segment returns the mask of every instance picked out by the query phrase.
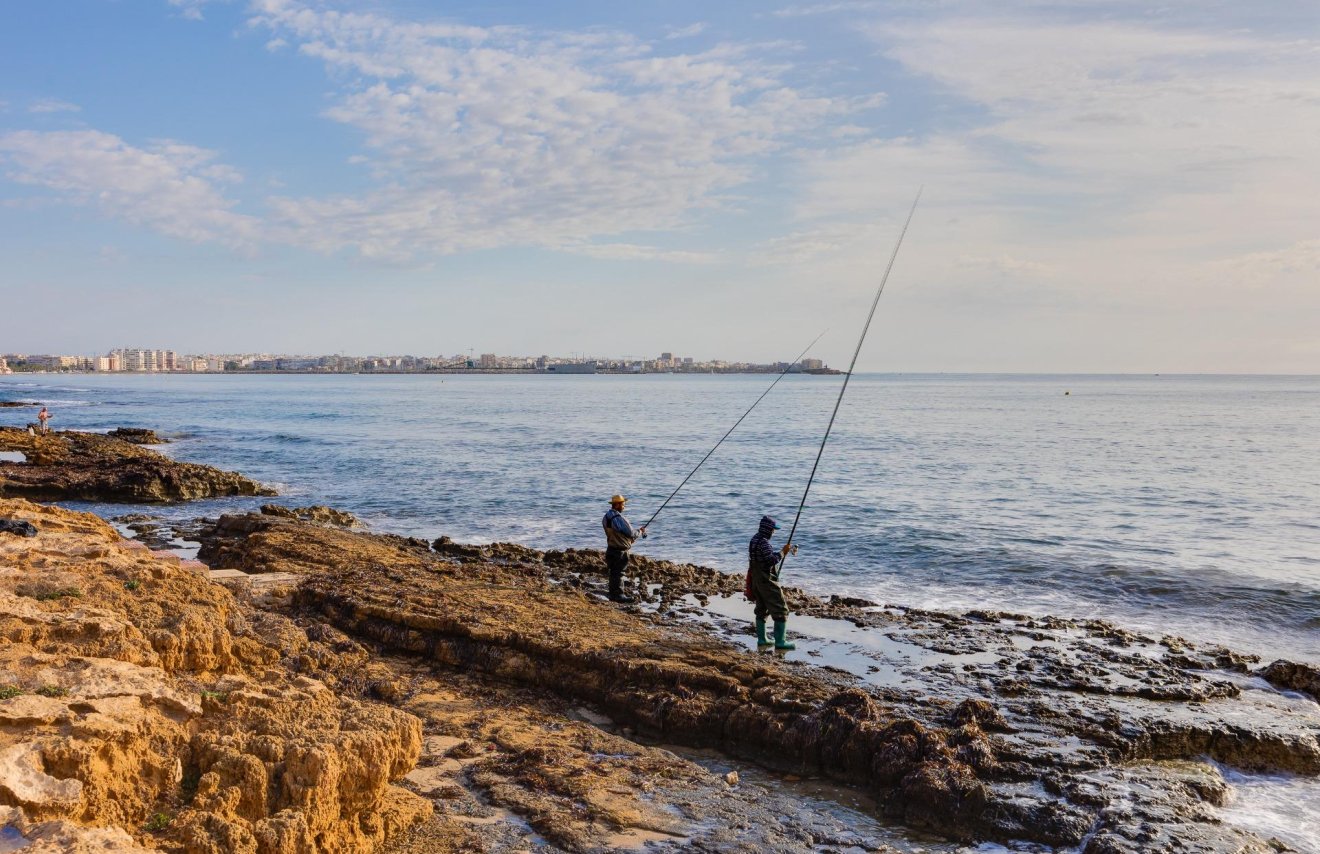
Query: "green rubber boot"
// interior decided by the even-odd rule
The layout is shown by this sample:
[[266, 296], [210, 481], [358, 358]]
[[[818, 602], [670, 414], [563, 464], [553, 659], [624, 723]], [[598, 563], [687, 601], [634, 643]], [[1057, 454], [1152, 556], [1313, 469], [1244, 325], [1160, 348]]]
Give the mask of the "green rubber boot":
[[774, 620], [774, 646], [776, 650], [788, 651], [796, 649], [796, 644], [785, 640], [786, 620]]
[[758, 649], [763, 649], [771, 646], [773, 642], [767, 637], [766, 630], [766, 622], [765, 618], [761, 617], [755, 619], [755, 624], [757, 636], [757, 643]]

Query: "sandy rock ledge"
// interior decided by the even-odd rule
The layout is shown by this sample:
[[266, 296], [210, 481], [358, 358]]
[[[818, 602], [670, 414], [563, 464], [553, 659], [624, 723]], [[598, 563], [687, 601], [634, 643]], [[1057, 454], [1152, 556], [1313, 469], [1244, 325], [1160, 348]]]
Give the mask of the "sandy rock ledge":
[[344, 697], [306, 671], [328, 674], [347, 663], [283, 617], [256, 613], [172, 555], [154, 553], [127, 541], [95, 517], [15, 500], [0, 500], [0, 517], [28, 520], [40, 530], [37, 537], [0, 536], [0, 822], [10, 846], [21, 836], [27, 851], [132, 851], [150, 849], [182, 852], [273, 854], [312, 851], [367, 852], [431, 814], [431, 803], [393, 784], [413, 768], [421, 751], [421, 725], [417, 717], [381, 704]]

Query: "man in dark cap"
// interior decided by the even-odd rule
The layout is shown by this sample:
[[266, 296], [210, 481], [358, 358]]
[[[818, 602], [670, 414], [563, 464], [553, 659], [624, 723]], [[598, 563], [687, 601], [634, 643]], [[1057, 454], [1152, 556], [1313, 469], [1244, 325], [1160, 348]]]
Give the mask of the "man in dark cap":
[[749, 541], [749, 577], [752, 596], [755, 602], [755, 622], [759, 649], [764, 649], [772, 645], [766, 634], [766, 616], [772, 616], [774, 623], [774, 637], [773, 644], [776, 650], [794, 650], [796, 645], [785, 640], [786, 620], [788, 611], [783, 592], [778, 582], [780, 565], [784, 557], [790, 553], [796, 554], [798, 548], [785, 543], [778, 551], [771, 546], [770, 539], [779, 526], [770, 516], [762, 516], [757, 533]]

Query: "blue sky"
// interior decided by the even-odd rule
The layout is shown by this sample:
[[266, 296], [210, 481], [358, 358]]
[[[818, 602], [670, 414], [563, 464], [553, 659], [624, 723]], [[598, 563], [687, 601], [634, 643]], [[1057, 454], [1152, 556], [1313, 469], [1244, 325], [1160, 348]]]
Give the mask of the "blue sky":
[[188, 352], [514, 353], [654, 356], [664, 349], [702, 358], [786, 359], [824, 327], [831, 330], [815, 354], [842, 364], [916, 188], [926, 190], [861, 363], [879, 370], [1320, 372], [1320, 13], [1313, 2], [1007, 2], [825, 0], [794, 2], [311, 2], [303, 0], [70, 0], [6, 4], [0, 35], [0, 285], [0, 351], [97, 352], [120, 346], [168, 347]]

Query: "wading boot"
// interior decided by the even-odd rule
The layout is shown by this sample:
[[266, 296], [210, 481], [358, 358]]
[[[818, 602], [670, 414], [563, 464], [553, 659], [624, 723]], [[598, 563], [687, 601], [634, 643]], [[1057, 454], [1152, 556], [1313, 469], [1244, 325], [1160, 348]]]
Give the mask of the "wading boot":
[[766, 630], [766, 620], [763, 618], [756, 618], [755, 623], [758, 650], [764, 650], [772, 645], [772, 641], [767, 637]]
[[787, 651], [796, 649], [796, 645], [790, 642], [785, 639], [786, 625], [786, 620], [774, 620], [774, 649], [781, 651]]

